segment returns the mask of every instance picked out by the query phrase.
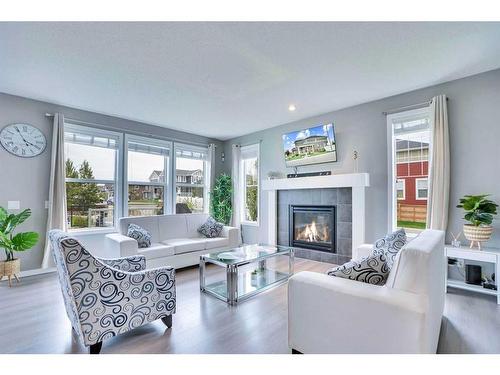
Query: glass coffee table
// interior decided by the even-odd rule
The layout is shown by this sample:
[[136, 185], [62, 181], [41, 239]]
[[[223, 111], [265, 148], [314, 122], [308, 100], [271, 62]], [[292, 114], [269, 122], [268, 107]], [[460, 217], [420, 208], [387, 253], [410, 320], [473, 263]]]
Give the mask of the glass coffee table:
[[[289, 277], [293, 274], [294, 258], [293, 248], [285, 246], [251, 245], [246, 245], [233, 249], [211, 253], [200, 256], [200, 287], [201, 291], [234, 305], [265, 290], [287, 281]], [[207, 263], [216, 265], [220, 269], [209, 273], [206, 268]]]

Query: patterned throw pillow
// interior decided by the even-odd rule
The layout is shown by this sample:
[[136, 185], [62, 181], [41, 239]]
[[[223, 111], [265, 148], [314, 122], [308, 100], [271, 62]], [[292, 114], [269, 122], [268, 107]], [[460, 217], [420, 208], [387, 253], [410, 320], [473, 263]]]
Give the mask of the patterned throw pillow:
[[214, 218], [210, 217], [209, 217], [205, 223], [201, 225], [198, 229], [198, 232], [202, 234], [206, 237], [208, 238], [212, 238], [219, 237], [222, 230], [224, 226], [224, 224], [217, 222]]
[[146, 248], [151, 246], [151, 235], [148, 231], [141, 227], [135, 224], [130, 223], [128, 227], [127, 236], [134, 239], [138, 242], [138, 247], [141, 248]]
[[374, 285], [384, 285], [388, 277], [390, 270], [387, 263], [387, 259], [384, 254], [379, 254], [377, 255], [372, 255], [359, 261], [351, 261], [344, 264], [344, 265], [333, 268], [327, 271], [327, 275], [368, 283]]
[[383, 238], [376, 241], [373, 247], [373, 255], [383, 254], [386, 256], [389, 267], [391, 269], [397, 254], [406, 243], [407, 241], [406, 231], [402, 228], [387, 235]]

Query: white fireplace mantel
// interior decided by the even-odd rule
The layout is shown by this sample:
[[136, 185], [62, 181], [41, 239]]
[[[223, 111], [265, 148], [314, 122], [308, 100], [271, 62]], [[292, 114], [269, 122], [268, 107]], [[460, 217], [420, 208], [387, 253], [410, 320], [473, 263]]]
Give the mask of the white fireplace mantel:
[[369, 186], [369, 173], [355, 173], [351, 174], [341, 174], [325, 176], [318, 176], [278, 179], [266, 180], [262, 181], [261, 189], [268, 192], [268, 240], [270, 244], [276, 244], [277, 232], [277, 191], [281, 190], [304, 189], [339, 188], [349, 187], [352, 188], [352, 245], [355, 249], [365, 242], [365, 188]]

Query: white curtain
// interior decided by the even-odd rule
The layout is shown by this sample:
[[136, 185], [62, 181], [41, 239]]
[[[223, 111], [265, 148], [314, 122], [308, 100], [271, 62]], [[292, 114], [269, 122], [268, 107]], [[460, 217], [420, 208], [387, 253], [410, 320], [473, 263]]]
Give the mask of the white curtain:
[[241, 200], [240, 181], [240, 170], [241, 150], [240, 146], [233, 144], [232, 147], [232, 167], [231, 174], [233, 191], [232, 210], [232, 226], [239, 228], [241, 227], [241, 217], [240, 206]]
[[427, 227], [431, 229], [446, 230], [448, 221], [449, 194], [450, 178], [450, 159], [447, 102], [445, 95], [440, 95], [433, 98], [431, 104], [431, 149], [429, 179], [427, 221]]
[[[47, 226], [47, 232], [53, 229], [67, 230], [66, 198], [65, 181], [65, 168], [64, 145], [64, 115], [57, 113], [54, 116], [52, 141], [50, 178], [49, 189], [49, 200]], [[54, 266], [50, 254], [50, 244], [46, 236], [42, 268]]]
[[211, 195], [212, 189], [214, 185], [215, 179], [215, 152], [216, 148], [215, 144], [209, 144], [208, 146], [207, 163], [207, 187], [208, 195], [207, 193], [208, 198], [207, 211], [210, 211], [211, 203]]

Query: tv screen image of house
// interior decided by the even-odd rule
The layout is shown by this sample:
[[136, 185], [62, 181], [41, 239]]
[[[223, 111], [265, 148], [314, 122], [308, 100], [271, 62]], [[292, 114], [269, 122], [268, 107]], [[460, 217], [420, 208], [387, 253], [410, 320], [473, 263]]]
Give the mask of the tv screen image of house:
[[336, 143], [333, 122], [325, 125], [321, 125], [302, 130], [291, 132], [283, 135], [283, 143], [284, 155], [287, 167], [294, 167], [303, 165], [323, 163], [333, 162], [337, 161]]

